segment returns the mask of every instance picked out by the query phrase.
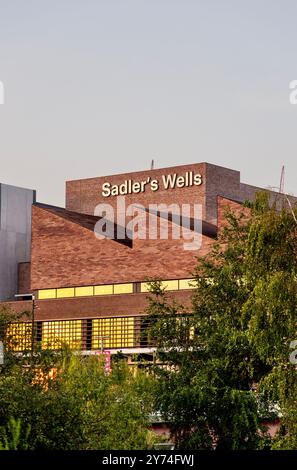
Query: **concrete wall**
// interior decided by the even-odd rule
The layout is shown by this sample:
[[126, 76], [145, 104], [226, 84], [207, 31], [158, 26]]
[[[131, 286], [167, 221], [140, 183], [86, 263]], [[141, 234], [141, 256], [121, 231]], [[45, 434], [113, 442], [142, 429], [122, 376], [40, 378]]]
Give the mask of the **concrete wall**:
[[18, 262], [30, 262], [31, 230], [31, 213], [32, 203], [35, 202], [35, 191], [16, 187], [0, 183], [0, 300], [12, 299], [17, 290], [18, 280]]

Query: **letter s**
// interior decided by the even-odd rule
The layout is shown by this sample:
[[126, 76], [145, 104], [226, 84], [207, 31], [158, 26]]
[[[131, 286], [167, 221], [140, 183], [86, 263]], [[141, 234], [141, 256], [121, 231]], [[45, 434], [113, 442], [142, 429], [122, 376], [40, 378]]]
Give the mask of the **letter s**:
[[158, 190], [159, 185], [157, 180], [155, 179], [151, 181], [151, 190], [154, 191]]
[[103, 197], [107, 197], [110, 196], [110, 183], [107, 182], [102, 185], [102, 195]]
[[202, 178], [201, 174], [195, 174], [194, 177], [194, 185], [198, 186], [202, 184]]

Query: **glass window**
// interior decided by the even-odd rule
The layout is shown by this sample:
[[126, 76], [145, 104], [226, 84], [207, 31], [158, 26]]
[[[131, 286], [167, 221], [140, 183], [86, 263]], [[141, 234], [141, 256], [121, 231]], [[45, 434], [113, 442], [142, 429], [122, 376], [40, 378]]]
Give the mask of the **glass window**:
[[[161, 286], [166, 290], [178, 290], [178, 280], [167, 280], [161, 282]], [[142, 282], [141, 285], [141, 292], [149, 292], [149, 284], [144, 282]]]
[[72, 349], [82, 349], [82, 320], [70, 320], [68, 321], [51, 321], [43, 322], [42, 327], [42, 349], [59, 349], [65, 345]]
[[57, 289], [57, 298], [74, 297], [74, 287], [70, 287], [72, 288], [65, 288]]
[[129, 283], [125, 284], [115, 284], [114, 287], [114, 294], [131, 293], [133, 293], [133, 285], [132, 283]]
[[141, 292], [149, 292], [149, 287], [148, 283], [142, 282], [141, 285]]
[[113, 285], [99, 285], [94, 287], [94, 295], [108, 295], [113, 294]]
[[76, 287], [75, 290], [75, 296], [93, 296], [94, 290], [93, 286], [85, 286], [83, 287]]
[[162, 287], [166, 289], [164, 290], [178, 290], [178, 280], [165, 280], [167, 281], [162, 281]]
[[38, 293], [38, 299], [49, 299], [56, 298], [57, 294], [56, 289], [46, 289], [42, 290], [39, 290]]
[[17, 323], [11, 323], [8, 327], [6, 331], [6, 339], [9, 347], [14, 351], [23, 351], [31, 348], [32, 336], [32, 323], [26, 322], [21, 322]]
[[194, 339], [195, 335], [195, 327], [193, 326], [191, 326], [189, 332], [189, 339], [192, 340]]
[[94, 319], [92, 322], [92, 349], [101, 349], [101, 343], [103, 337], [103, 343], [104, 349], [113, 348], [117, 348], [134, 347], [134, 317], [124, 317], [122, 318], [106, 318]]
[[194, 279], [182, 279], [180, 280], [179, 281], [179, 289], [194, 289], [195, 287], [195, 285], [193, 285], [195, 281]]

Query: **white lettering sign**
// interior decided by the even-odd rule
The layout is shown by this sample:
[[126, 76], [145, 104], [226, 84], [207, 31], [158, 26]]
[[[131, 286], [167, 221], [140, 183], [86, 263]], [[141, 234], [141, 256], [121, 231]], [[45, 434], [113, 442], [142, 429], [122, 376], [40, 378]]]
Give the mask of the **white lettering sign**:
[[149, 176], [144, 180], [140, 181], [136, 181], [129, 179], [118, 185], [107, 182], [103, 183], [102, 188], [102, 197], [117, 196], [123, 196], [131, 194], [136, 194], [145, 192], [147, 188], [154, 192], [160, 189], [169, 190], [167, 189], [183, 188], [195, 186], [200, 186], [202, 183], [202, 178], [201, 174], [189, 171], [182, 175], [175, 174], [162, 175], [161, 180], [153, 179]]

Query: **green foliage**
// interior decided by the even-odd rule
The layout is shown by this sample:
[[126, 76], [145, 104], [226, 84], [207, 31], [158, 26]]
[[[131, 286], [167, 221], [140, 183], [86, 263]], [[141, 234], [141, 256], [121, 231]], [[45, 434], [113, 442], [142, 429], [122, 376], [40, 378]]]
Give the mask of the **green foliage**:
[[12, 417], [11, 417], [7, 424], [7, 426], [2, 428], [0, 431], [1, 440], [0, 438], [0, 450], [27, 450], [28, 446], [28, 442], [30, 431], [30, 426], [28, 426], [23, 437], [21, 430], [21, 423], [20, 419], [16, 420]]
[[[7, 339], [6, 331], [9, 324], [24, 315], [22, 314], [15, 316], [9, 309], [3, 308], [0, 312], [0, 325], [5, 345], [5, 364], [0, 367], [0, 442], [3, 449], [57, 450], [96, 449], [144, 449], [154, 445], [154, 436], [149, 430], [149, 416], [152, 411], [152, 380], [146, 373], [129, 369], [122, 354], [118, 354], [113, 361], [111, 373], [105, 374], [103, 361], [96, 356], [84, 357], [75, 355], [66, 347], [58, 351], [43, 350], [36, 344], [33, 357], [30, 353], [19, 355], [14, 354]], [[57, 373], [54, 380], [49, 377], [53, 370]]]
[[238, 216], [230, 212], [226, 214], [228, 224], [207, 256], [199, 260], [195, 272], [196, 287], [193, 297], [191, 315], [182, 307], [168, 302], [165, 292], [158, 281], [151, 282], [150, 303], [148, 309], [151, 325], [151, 334], [155, 337], [159, 361], [169, 366], [157, 365], [154, 372], [158, 380], [156, 388], [156, 405], [171, 424], [171, 430], [179, 448], [254, 449], [269, 445], [269, 439], [261, 423], [263, 419], [276, 417], [276, 413], [282, 415], [281, 431], [271, 444], [275, 448], [293, 448], [296, 437], [296, 369], [289, 362], [289, 343], [296, 338], [297, 286], [296, 277], [297, 249], [296, 224], [291, 211], [284, 208], [278, 212], [275, 207], [269, 208], [267, 194], [260, 194], [251, 209], [251, 217], [247, 218], [243, 213]]
[[134, 374], [123, 361], [114, 362], [111, 374], [105, 374], [103, 367], [96, 357], [83, 358], [79, 357], [72, 357], [61, 377], [61, 384], [64, 390], [80, 403], [82, 420], [82, 436], [85, 449], [137, 449], [146, 448], [148, 436], [148, 415], [151, 409], [149, 393], [150, 379], [139, 370]]
[[86, 357], [76, 356], [67, 351], [55, 355], [56, 379], [51, 379], [47, 376], [52, 359], [46, 356], [43, 364], [40, 355], [38, 366], [24, 368], [20, 362], [16, 364], [0, 376], [0, 438], [5, 448], [7, 443], [5, 431], [10, 426], [9, 419], [18, 418], [13, 443], [17, 443], [21, 424], [23, 429], [31, 431], [20, 443], [27, 442], [28, 449], [41, 450], [118, 449], [145, 449], [152, 444], [152, 437], [148, 429], [148, 417], [151, 411], [151, 379], [140, 371], [133, 373], [122, 360], [116, 361], [110, 374], [105, 374], [103, 364], [96, 356]]

